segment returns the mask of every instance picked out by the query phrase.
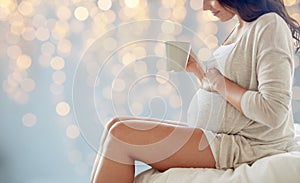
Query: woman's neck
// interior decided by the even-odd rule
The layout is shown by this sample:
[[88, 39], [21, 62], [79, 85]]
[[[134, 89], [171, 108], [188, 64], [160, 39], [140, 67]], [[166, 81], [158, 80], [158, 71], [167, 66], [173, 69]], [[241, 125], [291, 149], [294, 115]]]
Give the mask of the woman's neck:
[[243, 35], [249, 27], [250, 23], [243, 20], [238, 16], [236, 17], [238, 17], [238, 21], [234, 29], [233, 30], [228, 36], [225, 40], [222, 45], [225, 45], [237, 42]]

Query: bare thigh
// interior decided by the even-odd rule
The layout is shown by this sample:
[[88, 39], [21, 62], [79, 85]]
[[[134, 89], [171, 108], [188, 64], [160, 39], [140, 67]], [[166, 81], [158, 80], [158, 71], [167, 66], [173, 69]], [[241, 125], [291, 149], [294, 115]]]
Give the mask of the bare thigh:
[[[150, 122], [153, 126], [153, 123], [154, 121], [156, 126], [159, 123], [168, 124], [178, 126], [187, 126], [186, 123], [176, 121], [164, 120], [159, 119], [147, 118], [127, 116], [121, 116], [123, 117], [118, 117], [114, 118], [107, 122], [107, 123], [104, 130], [100, 145], [99, 151], [95, 160], [91, 176], [91, 180], [93, 180], [93, 178], [95, 175], [96, 170], [99, 165], [101, 151], [108, 134], [108, 133], [112, 127], [113, 126], [117, 123], [123, 122], [127, 121], [128, 122], [134, 121], [132, 122]], [[148, 127], [149, 129], [149, 124]]]
[[147, 122], [153, 122], [166, 124], [182, 126], [187, 126], [187, 124], [183, 122], [167, 120], [153, 118], [139, 117], [125, 116], [121, 116], [123, 117], [118, 117], [114, 118], [111, 120], [107, 122], [106, 126], [106, 130], [109, 131], [112, 126], [116, 123], [119, 122], [123, 122], [127, 121], [128, 122], [133, 121], [138, 122], [136, 121]]
[[[110, 137], [110, 144], [106, 153], [107, 157], [117, 162], [124, 163], [128, 160], [138, 160], [144, 162], [161, 171], [176, 167], [212, 168], [215, 168], [215, 161], [211, 150], [207, 140], [202, 130], [188, 127], [170, 124], [166, 124], [148, 121], [139, 120], [138, 122], [132, 121], [126, 121], [115, 123], [111, 128], [109, 132]], [[202, 148], [199, 148], [201, 142]]]

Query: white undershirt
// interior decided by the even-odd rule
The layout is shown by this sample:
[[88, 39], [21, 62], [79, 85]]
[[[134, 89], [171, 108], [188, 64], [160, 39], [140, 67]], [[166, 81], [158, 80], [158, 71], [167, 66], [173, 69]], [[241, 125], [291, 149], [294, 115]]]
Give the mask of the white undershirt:
[[[214, 154], [214, 150], [212, 142], [214, 137], [221, 127], [223, 119], [224, 112], [225, 112], [226, 101], [221, 95], [216, 92], [211, 92], [204, 90], [200, 88], [193, 97], [190, 103], [187, 114], [187, 122], [189, 126], [197, 128], [201, 128], [205, 134], [210, 144], [211, 148]], [[232, 44], [220, 46], [213, 54], [211, 58], [205, 63], [206, 69], [214, 68], [218, 69], [224, 76], [225, 64], [229, 54], [233, 49], [235, 47], [235, 43]]]

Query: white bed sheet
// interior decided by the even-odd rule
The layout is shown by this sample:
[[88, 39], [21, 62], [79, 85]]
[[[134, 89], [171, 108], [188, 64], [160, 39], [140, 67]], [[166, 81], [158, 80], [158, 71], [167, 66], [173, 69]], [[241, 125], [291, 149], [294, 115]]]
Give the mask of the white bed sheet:
[[[150, 169], [143, 172], [138, 175], [135, 179], [135, 183], [222, 183], [267, 183], [265, 182], [280, 183], [284, 182], [291, 183], [300, 183], [300, 152], [295, 151], [266, 157], [256, 161], [252, 166], [247, 165], [249, 164], [244, 164], [235, 169], [221, 170], [212, 169], [196, 168], [173, 168], [168, 170], [164, 172], [159, 172], [154, 169]], [[298, 142], [300, 142], [300, 125], [297, 124], [295, 125]]]

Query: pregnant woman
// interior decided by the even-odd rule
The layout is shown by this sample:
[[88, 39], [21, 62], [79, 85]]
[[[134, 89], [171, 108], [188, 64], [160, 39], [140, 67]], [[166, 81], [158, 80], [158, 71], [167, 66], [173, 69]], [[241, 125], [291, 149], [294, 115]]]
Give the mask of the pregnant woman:
[[203, 0], [203, 9], [210, 11], [223, 22], [227, 21], [237, 16], [238, 20], [236, 26], [222, 45], [217, 49], [208, 65], [208, 69], [206, 73], [202, 71], [194, 55], [190, 54], [187, 71], [194, 73], [201, 83], [200, 89], [193, 98], [189, 111], [188, 126], [184, 123], [145, 118], [116, 118], [108, 122], [94, 166], [91, 178], [91, 182], [95, 183], [134, 182], [134, 160], [140, 160], [161, 171], [176, 167], [194, 167], [224, 169], [236, 167], [243, 163], [251, 164], [259, 158], [298, 149], [294, 139], [293, 116], [291, 107], [294, 66], [294, 52], [300, 48], [300, 31], [298, 23], [289, 16], [281, 0]]

